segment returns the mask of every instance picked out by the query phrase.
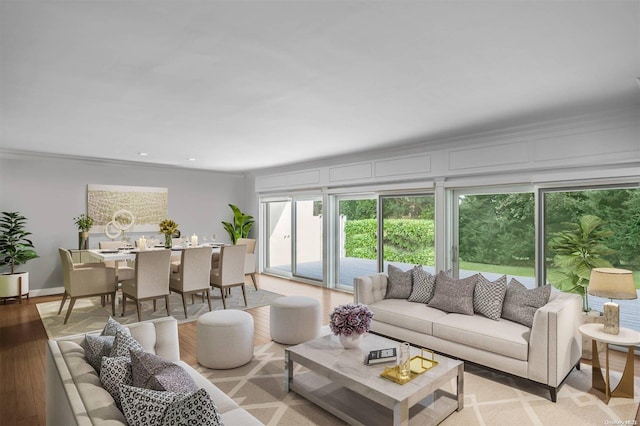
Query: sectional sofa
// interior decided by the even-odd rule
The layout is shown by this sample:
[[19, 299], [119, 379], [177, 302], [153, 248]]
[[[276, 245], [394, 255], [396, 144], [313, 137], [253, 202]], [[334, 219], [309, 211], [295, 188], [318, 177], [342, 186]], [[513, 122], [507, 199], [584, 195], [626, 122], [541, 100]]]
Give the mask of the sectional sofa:
[[402, 341], [406, 341], [450, 356], [533, 381], [549, 389], [552, 402], [556, 401], [557, 389], [574, 367], [578, 368], [582, 350], [582, 339], [578, 330], [580, 322], [581, 300], [579, 295], [552, 291], [545, 305], [536, 310], [530, 327], [504, 318], [492, 319], [477, 313], [467, 314], [446, 312], [423, 303], [412, 302], [405, 298], [387, 298], [388, 274], [380, 273], [354, 279], [354, 298], [356, 302], [368, 305], [374, 313], [370, 331]]
[[[91, 425], [126, 425], [125, 417], [116, 405], [110, 393], [102, 387], [99, 376], [94, 369], [87, 361], [84, 350], [80, 344], [85, 337], [85, 334], [48, 341], [46, 348], [46, 424], [52, 426]], [[215, 403], [223, 423], [228, 426], [239, 425], [263, 425], [257, 419], [241, 408], [228, 396], [180, 359], [177, 320], [171, 316], [165, 318], [137, 323], [127, 326], [132, 337], [142, 345], [145, 351], [162, 357], [182, 367], [201, 388], [205, 389]]]

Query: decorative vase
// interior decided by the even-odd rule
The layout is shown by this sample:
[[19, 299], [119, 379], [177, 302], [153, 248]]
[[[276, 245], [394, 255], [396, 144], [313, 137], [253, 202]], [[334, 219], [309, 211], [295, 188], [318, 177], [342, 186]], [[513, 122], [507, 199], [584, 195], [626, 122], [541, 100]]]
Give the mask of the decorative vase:
[[361, 345], [364, 334], [353, 334], [350, 336], [346, 336], [341, 334], [339, 337], [340, 342], [345, 349], [350, 349], [357, 348]]
[[79, 250], [88, 250], [89, 248], [89, 232], [85, 231], [80, 231], [79, 234]]
[[165, 234], [165, 248], [169, 248], [168, 249], [172, 248], [172, 235], [170, 234]]

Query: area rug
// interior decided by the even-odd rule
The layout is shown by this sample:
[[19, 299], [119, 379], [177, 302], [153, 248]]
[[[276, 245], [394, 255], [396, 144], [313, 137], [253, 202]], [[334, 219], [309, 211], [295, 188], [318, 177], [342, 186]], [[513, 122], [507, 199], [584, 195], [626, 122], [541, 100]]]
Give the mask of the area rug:
[[[104, 308], [99, 297], [77, 299], [67, 324], [63, 324], [69, 301], [67, 301], [60, 315], [56, 314], [60, 306], [60, 301], [40, 303], [36, 305], [40, 317], [49, 338], [55, 338], [73, 335], [101, 329], [112, 312], [110, 302]], [[277, 298], [283, 295], [246, 286], [247, 306], [245, 306], [240, 288], [232, 288], [230, 297], [226, 299], [227, 309], [235, 309], [244, 310], [269, 305]], [[191, 297], [187, 295], [187, 307], [188, 317], [185, 319], [181, 295], [172, 292], [170, 296], [169, 313], [181, 323], [195, 320], [201, 315], [209, 311], [206, 299], [203, 304], [201, 297], [196, 296], [194, 305], [191, 301]], [[141, 320], [148, 320], [167, 316], [164, 300], [158, 299], [157, 304], [157, 310], [153, 312], [153, 302], [143, 302]], [[124, 317], [120, 316], [122, 299], [119, 294], [115, 319], [122, 324], [130, 324], [138, 321], [135, 306], [131, 299], [127, 299], [127, 310]], [[211, 299], [212, 310], [224, 309], [219, 296]]]
[[[464, 409], [449, 416], [442, 424], [450, 426], [455, 425], [581, 425], [633, 424], [640, 400], [640, 388], [636, 386], [634, 399], [612, 398], [608, 405], [603, 402], [601, 392], [591, 390], [591, 367], [583, 364], [581, 370], [572, 372], [558, 393], [557, 403], [550, 402], [548, 391], [527, 381], [508, 377], [479, 368], [467, 366], [464, 378]], [[200, 373], [231, 397], [241, 406], [266, 425], [342, 425], [344, 422], [293, 392], [284, 393], [284, 346], [273, 342], [255, 348], [253, 360], [248, 364], [232, 370], [212, 370], [198, 365], [194, 366]], [[304, 370], [297, 365], [295, 374], [304, 374]], [[616, 374], [612, 381], [616, 384], [620, 374]], [[455, 389], [452, 382], [449, 390]]]

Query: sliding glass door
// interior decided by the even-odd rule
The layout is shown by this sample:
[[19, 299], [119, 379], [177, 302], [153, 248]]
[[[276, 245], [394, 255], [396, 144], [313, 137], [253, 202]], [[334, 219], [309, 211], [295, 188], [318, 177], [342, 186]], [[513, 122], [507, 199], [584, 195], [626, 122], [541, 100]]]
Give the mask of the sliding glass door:
[[291, 201], [275, 201], [264, 203], [265, 215], [267, 248], [265, 258], [265, 270], [279, 275], [285, 275], [290, 276], [292, 271], [291, 264], [292, 249], [291, 238]]

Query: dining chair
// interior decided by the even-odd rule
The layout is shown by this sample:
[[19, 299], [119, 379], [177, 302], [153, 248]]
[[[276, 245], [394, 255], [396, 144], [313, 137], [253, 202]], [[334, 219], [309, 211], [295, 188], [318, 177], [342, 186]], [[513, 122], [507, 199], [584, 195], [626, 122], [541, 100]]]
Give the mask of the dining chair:
[[238, 238], [235, 245], [246, 245], [247, 249], [244, 268], [245, 276], [250, 275], [255, 288], [257, 291], [257, 284], [255, 275], [256, 273], [256, 259], [255, 255], [256, 239]]
[[155, 309], [155, 300], [159, 298], [164, 298], [166, 305], [167, 315], [170, 315], [169, 308], [169, 282], [170, 270], [171, 250], [163, 249], [159, 250], [140, 251], [136, 253], [135, 268], [135, 275], [133, 279], [122, 281], [122, 292], [123, 296], [122, 305], [122, 316], [124, 316], [126, 309], [126, 301], [128, 297], [136, 302], [138, 321], [141, 321], [141, 306], [140, 302], [147, 300], [153, 300]]
[[63, 248], [59, 248], [59, 253], [61, 261], [63, 274], [64, 292], [63, 298], [58, 313], [60, 314], [68, 297], [71, 298], [64, 321], [65, 325], [69, 318], [74, 305], [77, 298], [81, 298], [97, 296], [103, 296], [102, 302], [104, 307], [104, 296], [109, 295], [112, 297], [112, 313], [115, 317], [115, 299], [117, 286], [116, 285], [114, 268], [107, 267], [102, 263], [78, 263], [74, 264], [69, 250]]
[[181, 264], [178, 272], [170, 275], [169, 290], [182, 295], [182, 299], [185, 317], [188, 318], [186, 302], [186, 294], [206, 293], [209, 310], [211, 312], [211, 304], [209, 292], [210, 286], [209, 280], [212, 249], [209, 247], [197, 247], [193, 248], [183, 249], [181, 255]]
[[230, 245], [221, 247], [219, 257], [218, 268], [211, 269], [210, 276], [210, 285], [215, 288], [220, 288], [224, 310], [226, 308], [226, 297], [232, 288], [237, 286], [241, 287], [245, 305], [247, 305], [246, 292], [244, 285], [244, 265], [246, 254], [246, 246]]
[[[116, 279], [120, 282], [124, 280], [130, 280], [134, 278], [134, 268], [129, 265], [126, 261], [104, 261], [105, 266], [115, 268], [116, 275]], [[123, 241], [99, 241], [99, 249], [111, 250], [115, 250], [123, 246]]]

